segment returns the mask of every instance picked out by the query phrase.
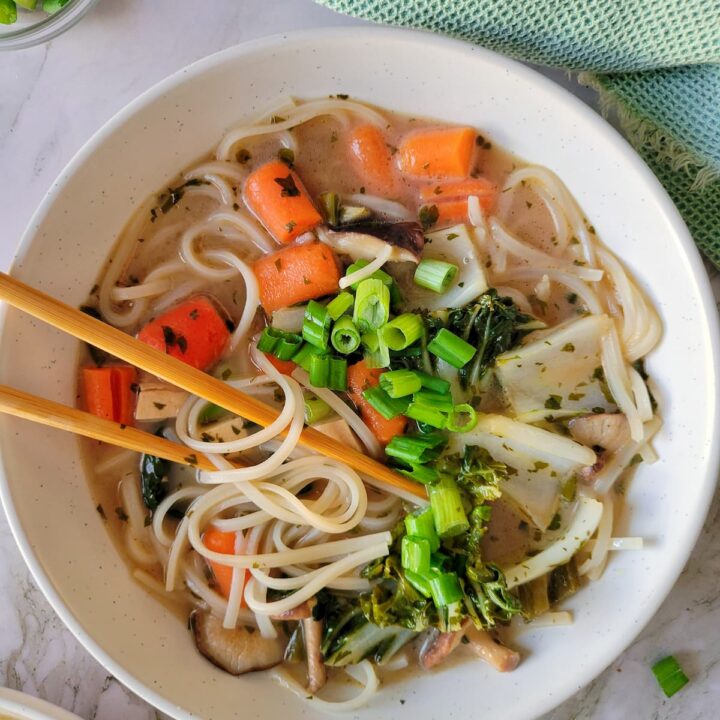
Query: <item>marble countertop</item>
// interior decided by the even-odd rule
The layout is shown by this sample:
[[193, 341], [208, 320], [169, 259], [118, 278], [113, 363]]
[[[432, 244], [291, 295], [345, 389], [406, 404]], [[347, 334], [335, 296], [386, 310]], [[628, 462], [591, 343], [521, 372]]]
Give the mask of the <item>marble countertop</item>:
[[[89, 137], [129, 101], [167, 75], [201, 57], [249, 39], [293, 29], [352, 24], [357, 22], [331, 13], [308, 0], [215, 0], [203, 3], [168, 0], [103, 0], [77, 27], [47, 45], [0, 56], [0, 269], [8, 269], [23, 229], [55, 176]], [[720, 677], [720, 525], [716, 520], [720, 501], [716, 498], [694, 553], [673, 591], [640, 637], [601, 676], [543, 719], [548, 720], [697, 720], [717, 717]], [[30, 576], [15, 545], [4, 516], [0, 510], [0, 685], [19, 689], [65, 707], [88, 720], [144, 720], [161, 714], [122, 686], [85, 651], [55, 615]], [[655, 660], [671, 652], [678, 657], [692, 682], [673, 699], [665, 700], [648, 668]], [[593, 95], [562, 72], [544, 72], [592, 105]], [[720, 299], [720, 275], [712, 272], [716, 298]]]

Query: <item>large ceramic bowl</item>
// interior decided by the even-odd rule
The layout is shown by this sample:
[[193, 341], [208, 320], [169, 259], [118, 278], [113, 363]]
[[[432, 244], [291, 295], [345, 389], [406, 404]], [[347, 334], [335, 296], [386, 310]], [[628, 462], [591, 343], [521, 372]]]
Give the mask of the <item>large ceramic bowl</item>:
[[[384, 688], [369, 707], [353, 714], [361, 718], [425, 719], [478, 717], [531, 718], [554, 706], [595, 677], [631, 642], [671, 589], [695, 542], [714, 488], [717, 466], [717, 317], [701, 261], [678, 214], [659, 184], [622, 138], [592, 111], [559, 87], [517, 63], [460, 42], [408, 31], [356, 28], [282, 35], [227, 50], [184, 69], [136, 100], [99, 131], [58, 178], [27, 230], [12, 272], [21, 279], [76, 306], [86, 297], [110, 248], [136, 203], [212, 147], [230, 126], [271, 105], [280, 96], [316, 97], [341, 92], [404, 112], [472, 124], [520, 156], [549, 167], [562, 176], [607, 244], [623, 258], [662, 313], [665, 337], [648, 364], [659, 388], [665, 423], [656, 441], [660, 462], [640, 468], [629, 492], [626, 534], [640, 535], [648, 540], [645, 551], [615, 554], [602, 580], [579, 593], [571, 602], [576, 621], [572, 627], [538, 630], [521, 636], [524, 661], [515, 673], [500, 675], [475, 661], [439, 673], [423, 674]], [[279, 688], [263, 673], [233, 679], [199, 656], [184, 625], [131, 579], [108, 537], [88, 491], [77, 440], [70, 435], [2, 417], [0, 435], [3, 468], [2, 497], [16, 538], [33, 574], [59, 615], [85, 646], [109, 671], [147, 700], [176, 718], [268, 718], [314, 716], [318, 713]], [[17, 312], [8, 311], [0, 338], [0, 382], [73, 405], [77, 342]]]

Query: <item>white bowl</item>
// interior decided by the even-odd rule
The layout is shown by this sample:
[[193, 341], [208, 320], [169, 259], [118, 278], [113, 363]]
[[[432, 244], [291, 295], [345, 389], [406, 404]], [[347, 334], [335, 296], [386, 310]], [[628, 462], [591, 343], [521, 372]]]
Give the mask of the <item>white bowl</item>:
[[9, 720], [80, 720], [78, 716], [48, 702], [18, 691], [0, 687], [0, 718], [9, 718]]
[[[567, 92], [522, 65], [463, 43], [426, 34], [387, 29], [349, 29], [306, 32], [269, 38], [224, 51], [182, 70], [136, 100], [95, 135], [57, 180], [27, 230], [13, 272], [17, 277], [76, 306], [85, 299], [110, 248], [134, 206], [218, 142], [226, 129], [286, 94], [309, 98], [340, 92], [404, 112], [472, 124], [522, 157], [553, 169], [567, 184], [606, 243], [621, 256], [661, 310], [665, 337], [648, 364], [659, 388], [665, 423], [656, 444], [661, 459], [655, 466], [641, 466], [628, 494], [629, 515], [624, 533], [648, 539], [645, 551], [617, 553], [601, 581], [580, 592], [570, 603], [576, 621], [573, 627], [533, 631], [520, 638], [525, 658], [517, 672], [499, 676], [480, 662], [469, 662], [441, 673], [422, 674], [387, 688], [356, 717], [437, 718], [502, 715], [506, 720], [533, 717], [551, 708], [591, 680], [628, 645], [661, 604], [684, 565], [699, 533], [714, 487], [718, 462], [716, 383], [718, 339], [716, 310], [699, 256], [674, 206], [647, 167], [609, 125]], [[233, 679], [200, 657], [182, 623], [132, 580], [112, 545], [88, 491], [77, 441], [70, 435], [2, 417], [0, 437], [3, 464], [2, 497], [15, 536], [35, 578], [60, 616], [85, 646], [114, 675], [147, 700], [174, 717], [269, 718], [317, 714], [260, 674]], [[73, 405], [77, 342], [17, 312], [8, 311], [0, 338], [0, 382]]]

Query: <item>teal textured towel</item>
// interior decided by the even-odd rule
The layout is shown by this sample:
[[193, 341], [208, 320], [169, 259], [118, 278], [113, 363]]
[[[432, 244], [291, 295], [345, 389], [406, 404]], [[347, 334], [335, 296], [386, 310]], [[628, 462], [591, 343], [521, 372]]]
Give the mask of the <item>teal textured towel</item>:
[[598, 90], [604, 111], [616, 110], [628, 138], [662, 182], [680, 210], [699, 248], [720, 267], [720, 0], [316, 0], [334, 10], [381, 23], [420, 28], [459, 37], [524, 61], [581, 71], [580, 80]]

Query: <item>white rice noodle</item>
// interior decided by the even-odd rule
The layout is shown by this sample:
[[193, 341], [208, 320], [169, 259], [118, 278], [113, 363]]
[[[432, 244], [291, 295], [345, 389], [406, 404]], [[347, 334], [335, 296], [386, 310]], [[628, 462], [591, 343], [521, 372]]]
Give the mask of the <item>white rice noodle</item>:
[[641, 537], [615, 537], [610, 539], [610, 551], [622, 551], [627, 550], [636, 551], [644, 549], [644, 539]]
[[164, 311], [177, 303], [182, 299], [187, 297], [201, 288], [204, 282], [201, 278], [191, 278], [167, 293], [163, 295], [161, 299], [154, 304], [153, 309], [154, 313], [160, 313]]
[[383, 457], [383, 449], [373, 433], [357, 414], [336, 394], [326, 389], [313, 387], [310, 383], [308, 373], [301, 368], [296, 368], [291, 375], [304, 387], [311, 390], [316, 396], [324, 401], [343, 419], [348, 423], [349, 427], [353, 430], [372, 457], [377, 459]]
[[594, 533], [598, 527], [603, 511], [603, 503], [588, 497], [581, 497], [578, 501], [577, 508], [568, 526], [556, 541], [536, 555], [525, 559], [518, 564], [505, 569], [505, 574], [508, 590], [542, 576], [554, 568], [567, 562]]
[[168, 513], [175, 504], [184, 500], [194, 499], [201, 495], [205, 492], [205, 488], [197, 486], [190, 486], [179, 489], [165, 497], [158, 505], [153, 514], [152, 530], [155, 536], [162, 546], [169, 548], [174, 543], [175, 536], [168, 534], [165, 529], [165, 520]]
[[273, 677], [280, 685], [294, 693], [297, 697], [307, 704], [310, 709], [330, 714], [350, 712], [366, 705], [377, 691], [379, 686], [379, 681], [372, 664], [369, 660], [364, 660], [356, 665], [350, 665], [343, 668], [344, 672], [360, 684], [362, 689], [359, 693], [348, 700], [334, 702], [325, 700], [316, 695], [309, 694], [306, 688], [302, 686], [288, 673], [280, 665], [271, 671]]
[[404, 205], [398, 202], [393, 201], [377, 196], [359, 193], [342, 196], [342, 201], [347, 205], [352, 205], [366, 207], [375, 212], [388, 218], [400, 221], [409, 221], [415, 218], [414, 214]]
[[633, 396], [640, 418], [642, 422], [648, 422], [653, 416], [652, 406], [649, 393], [646, 385], [639, 373], [634, 367], [628, 365], [628, 372]]
[[249, 238], [254, 245], [265, 254], [274, 251], [276, 247], [266, 232], [254, 221], [238, 210], [222, 210], [211, 214], [208, 218], [208, 222], [222, 227], [228, 225], [238, 230], [241, 238]]
[[608, 271], [622, 309], [623, 320], [622, 325], [622, 341], [626, 357], [632, 362], [646, 355], [656, 345], [660, 338], [662, 330], [661, 322], [654, 308], [647, 302], [639, 288], [627, 275], [620, 262], [607, 249], [601, 248], [597, 250], [599, 258]]
[[638, 451], [641, 456], [644, 463], [647, 464], [652, 464], [658, 461], [659, 458], [656, 452], [651, 443], [648, 442], [643, 446]]
[[528, 267], [524, 268], [514, 268], [504, 274], [495, 268], [496, 274], [492, 281], [496, 282], [532, 281], [546, 274], [549, 280], [563, 285], [578, 295], [590, 312], [594, 314], [603, 314], [603, 309], [597, 294], [586, 282], [571, 273], [556, 269]]
[[570, 264], [563, 260], [550, 255], [521, 241], [509, 232], [496, 217], [492, 217], [489, 222], [493, 238], [497, 244], [511, 254], [532, 266], [541, 268], [543, 272], [551, 268], [561, 269], [582, 279], [594, 282], [600, 281], [603, 276], [603, 270], [596, 268]]
[[316, 117], [327, 115], [331, 115], [337, 118], [341, 123], [346, 124], [347, 120], [346, 114], [350, 113], [380, 127], [385, 127], [386, 119], [379, 113], [359, 103], [347, 100], [331, 99], [323, 99], [307, 102], [292, 108], [283, 116], [287, 119], [280, 122], [261, 125], [247, 125], [236, 128], [227, 133], [219, 145], [217, 152], [217, 159], [227, 161], [233, 159], [233, 153], [238, 144], [248, 139], [289, 130]]
[[614, 502], [611, 495], [607, 495], [602, 498], [603, 509], [594, 543], [589, 557], [578, 567], [578, 572], [581, 576], [586, 575], [592, 580], [596, 580], [601, 576], [607, 562], [608, 554], [613, 526], [614, 512]]
[[210, 185], [216, 188], [220, 197], [222, 204], [226, 206], [232, 206], [236, 198], [230, 186], [223, 178], [218, 175], [211, 173], [205, 174], [205, 181]]
[[237, 184], [242, 182], [249, 173], [239, 163], [222, 161], [209, 161], [193, 168], [184, 174], [185, 181], [197, 179], [205, 180], [208, 175], [212, 175], [227, 178]]
[[[544, 189], [547, 194], [541, 196], [547, 204], [548, 197], [558, 203], [565, 218], [569, 229], [580, 242], [585, 262], [591, 266], [595, 265], [595, 241], [588, 229], [583, 215], [575, 200], [563, 183], [555, 174], [548, 169], [540, 166], [530, 166], [513, 171], [507, 179], [502, 194], [515, 187], [523, 181], [531, 183], [537, 188], [538, 186]], [[561, 231], [556, 224], [556, 232], [560, 240]]]
[[622, 354], [616, 328], [613, 322], [610, 329], [601, 339], [601, 354], [603, 371], [610, 391], [621, 412], [625, 414], [628, 421], [631, 438], [637, 442], [643, 438], [643, 422], [639, 411], [631, 395], [631, 384], [628, 372], [628, 366]]
[[661, 426], [661, 421], [657, 416], [642, 426], [643, 434], [639, 441], [630, 442], [611, 456], [609, 461], [598, 474], [595, 479], [593, 487], [596, 493], [602, 496], [606, 495], [620, 476], [631, 464], [636, 454], [642, 456], [643, 448], [647, 447], [649, 442]]
[[305, 313], [307, 305], [297, 306], [283, 308], [272, 313], [271, 326], [276, 329], [286, 332], [300, 333], [303, 326]]
[[[235, 567], [232, 572], [230, 591], [228, 599], [226, 612], [223, 621], [223, 627], [227, 629], [232, 629], [237, 626], [237, 622], [245, 587], [246, 571]], [[247, 539], [241, 530], [235, 533], [235, 544], [234, 548], [235, 554], [242, 554], [246, 551]]]
[[345, 289], [358, 282], [370, 277], [388, 261], [393, 252], [393, 246], [387, 243], [380, 251], [375, 259], [363, 267], [350, 274], [343, 277], [339, 280], [339, 285], [341, 289]]

